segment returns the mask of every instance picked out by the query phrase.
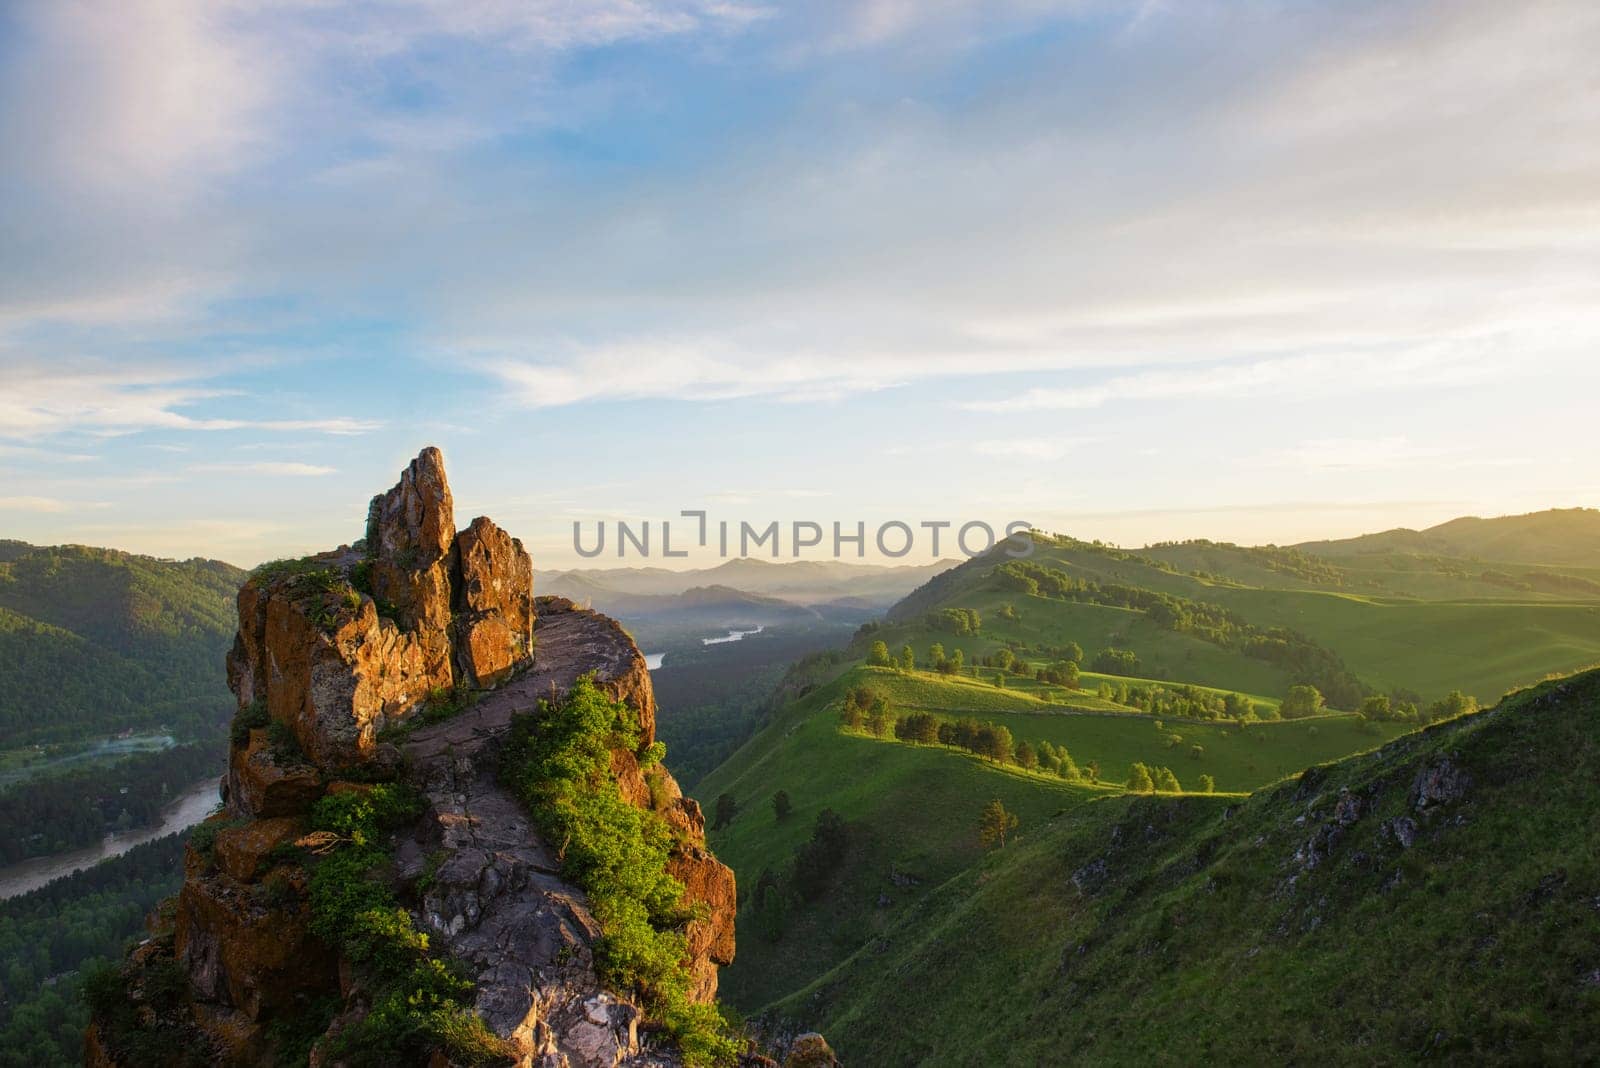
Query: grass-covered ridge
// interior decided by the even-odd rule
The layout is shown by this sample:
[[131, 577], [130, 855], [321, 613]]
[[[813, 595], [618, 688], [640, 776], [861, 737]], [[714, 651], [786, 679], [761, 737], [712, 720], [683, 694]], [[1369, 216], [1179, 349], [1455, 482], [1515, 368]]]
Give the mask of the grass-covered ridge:
[[[723, 973], [723, 995], [747, 1013], [783, 998], [887, 931], [936, 887], [983, 858], [977, 823], [984, 805], [997, 798], [1021, 819], [1024, 834], [1061, 812], [1125, 788], [1135, 763], [1172, 770], [1184, 790], [1246, 791], [1268, 785], [1313, 764], [1372, 749], [1407, 729], [1399, 724], [1365, 722], [1351, 714], [1249, 724], [1178, 721], [1140, 713], [1061, 705], [1020, 688], [1002, 688], [968, 677], [858, 665], [826, 668], [806, 695], [790, 705], [700, 786], [697, 796], [710, 813], [724, 794], [736, 805], [734, 818], [711, 833], [713, 847], [748, 891], [740, 914], [740, 956]], [[958, 746], [907, 743], [888, 728], [882, 738], [840, 722], [848, 695], [860, 689], [883, 697], [894, 720], [923, 713], [946, 725], [968, 719], [1005, 728], [1018, 749], [1025, 742], [1035, 753], [1066, 751], [1081, 773], [1077, 779], [979, 756]], [[812, 836], [824, 809], [838, 815], [847, 825], [836, 878], [816, 900], [790, 894], [795, 858]], [[775, 916], [753, 897], [758, 886], [776, 880], [786, 914]], [[778, 819], [772, 800], [782, 790], [791, 812]]]
[[893, 1065], [1039, 1064], [1070, 1058], [1093, 1063], [1590, 1063], [1600, 1056], [1600, 833], [1594, 783], [1600, 780], [1600, 672], [1538, 686], [1485, 711], [1414, 733], [1371, 753], [1324, 765], [1249, 798], [1108, 797], [1020, 827], [1020, 839], [935, 889], [872, 944], [777, 1007], [781, 1016], [825, 1032], [847, 1062]]
[[[639, 750], [640, 730], [636, 714], [626, 703], [611, 701], [587, 675], [560, 702], [543, 702], [537, 710], [516, 720], [502, 756], [502, 773], [530, 811], [545, 838], [557, 848], [564, 874], [584, 890], [603, 935], [594, 952], [601, 980], [613, 990], [639, 999], [650, 1016], [663, 1024], [682, 1051], [686, 1063], [695, 1066], [730, 1063], [738, 1051], [716, 1007], [691, 1002], [687, 944], [683, 929], [693, 914], [684, 906], [684, 886], [666, 871], [673, 843], [670, 828], [657, 813], [632, 806], [621, 797], [611, 763], [612, 749]], [[659, 762], [663, 748], [657, 743], [645, 756]]]
[[[1367, 691], [1410, 695], [1421, 705], [1459, 689], [1484, 701], [1552, 674], [1569, 673], [1600, 662], [1600, 596], [1588, 571], [1519, 568], [1478, 561], [1399, 556], [1329, 560], [1301, 552], [1194, 543], [1158, 546], [1134, 552], [1063, 537], [1035, 535], [1033, 555], [1013, 568], [1002, 548], [945, 572], [895, 606], [879, 635], [894, 652], [909, 641], [921, 657], [933, 640], [964, 649], [968, 664], [1002, 648], [1022, 649], [1031, 658], [1073, 642], [1085, 651], [1085, 669], [1106, 649], [1132, 650], [1139, 658], [1141, 676], [1280, 697], [1295, 683], [1311, 681], [1332, 698], [1341, 687], [1323, 684], [1339, 665]], [[976, 611], [983, 622], [979, 633], [960, 637], [929, 623], [928, 616], [949, 610]], [[1256, 639], [1277, 634], [1298, 635], [1285, 649], [1256, 648]], [[1340, 693], [1333, 706], [1351, 710], [1351, 693]]]

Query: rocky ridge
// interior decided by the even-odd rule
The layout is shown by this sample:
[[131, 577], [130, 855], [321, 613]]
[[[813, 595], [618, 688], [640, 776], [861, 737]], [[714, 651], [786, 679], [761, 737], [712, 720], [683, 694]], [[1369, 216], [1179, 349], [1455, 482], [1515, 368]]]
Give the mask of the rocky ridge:
[[[705, 849], [703, 816], [663, 767], [642, 768], [641, 759], [654, 741], [655, 703], [643, 656], [616, 621], [552, 597], [534, 601], [532, 564], [521, 543], [482, 516], [457, 533], [441, 454], [429, 447], [412, 462], [392, 489], [372, 500], [365, 541], [300, 561], [260, 568], [238, 593], [239, 632], [226, 667], [240, 710], [222, 792], [226, 807], [195, 834], [187, 856], [185, 883], [173, 907], [152, 919], [152, 937], [131, 956], [123, 977], [137, 1016], [181, 1032], [203, 1063], [282, 1064], [282, 1035], [333, 1003], [333, 1033], [366, 1012], [358, 969], [311, 933], [305, 866], [293, 847], [304, 844], [309, 808], [325, 795], [370, 790], [372, 782], [404, 781], [424, 798], [422, 817], [395, 834], [391, 877], [419, 930], [475, 984], [474, 1012], [493, 1035], [510, 1042], [519, 1066], [575, 1067], [676, 1064], [676, 1053], [646, 1042], [642, 1009], [599, 983], [592, 951], [600, 931], [581, 890], [562, 879], [559, 859], [497, 775], [497, 754], [514, 718], [590, 674], [610, 697], [630, 705], [641, 726], [638, 750], [613, 749], [610, 761], [622, 798], [665, 819], [676, 843], [668, 863], [696, 917], [686, 929], [694, 1000], [715, 999], [718, 969], [734, 957], [734, 875]], [[147, 1064], [98, 1011], [87, 1041], [90, 1065]], [[177, 971], [188, 985], [179, 1003], [157, 1003], [155, 977]], [[434, 712], [446, 703], [465, 707], [446, 719]], [[310, 1063], [332, 1063], [314, 1045]], [[451, 1063], [436, 1050], [429, 1065]]]

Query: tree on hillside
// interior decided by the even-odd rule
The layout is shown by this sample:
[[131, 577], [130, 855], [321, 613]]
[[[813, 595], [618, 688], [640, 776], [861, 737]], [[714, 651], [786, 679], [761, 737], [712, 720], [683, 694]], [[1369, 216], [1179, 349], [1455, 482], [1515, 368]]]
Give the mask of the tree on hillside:
[[895, 736], [904, 741], [920, 744], [931, 744], [940, 740], [940, 724], [936, 717], [929, 713], [921, 712], [914, 712], [899, 718], [894, 726]]
[[839, 715], [840, 721], [843, 726], [853, 729], [861, 729], [864, 723], [865, 711], [862, 707], [851, 700], [848, 697], [841, 707]]
[[1028, 742], [1024, 741], [1017, 744], [1014, 755], [1016, 764], [1022, 768], [1031, 770], [1039, 764], [1038, 757], [1033, 748]]
[[894, 718], [890, 711], [887, 700], [880, 695], [872, 701], [864, 720], [865, 727], [876, 737], [881, 739], [894, 728]]
[[1088, 778], [1089, 782], [1093, 784], [1099, 784], [1101, 772], [1101, 767], [1098, 761], [1091, 761], [1083, 769]]
[[1176, 793], [1181, 792], [1181, 787], [1175, 774], [1167, 767], [1154, 768], [1151, 775], [1155, 790], [1162, 792]]
[[868, 665], [886, 667], [891, 665], [887, 644], [881, 640], [877, 640], [872, 643], [868, 658]]
[[1204, 746], [1199, 744], [1191, 745], [1190, 753], [1191, 757], [1196, 760], [1202, 759], [1205, 754]]
[[1077, 663], [1081, 663], [1084, 659], [1084, 651], [1080, 645], [1073, 641], [1068, 641], [1061, 651], [1061, 656], [1065, 659]]
[[907, 672], [911, 672], [915, 670], [916, 662], [914, 651], [910, 644], [905, 644], [902, 649], [900, 656], [900, 665], [902, 669]]
[[1009, 669], [1015, 660], [1015, 656], [1009, 648], [1001, 648], [991, 657], [993, 665], [999, 668], [1003, 671]]
[[1223, 714], [1228, 718], [1239, 719], [1246, 718], [1256, 711], [1254, 704], [1242, 695], [1235, 693], [1229, 693], [1224, 696]]
[[1428, 706], [1423, 714], [1424, 722], [1430, 723], [1450, 719], [1477, 711], [1479, 706], [1475, 698], [1464, 694], [1458, 690], [1454, 690], [1444, 698]]
[[1005, 809], [1000, 799], [994, 799], [986, 805], [981, 814], [979, 824], [980, 840], [985, 847], [1004, 847], [1008, 837], [1019, 825], [1018, 817]]
[[793, 810], [790, 798], [785, 790], [779, 790], [772, 798], [772, 805], [777, 822], [783, 822], [788, 818]]
[[997, 670], [993, 677], [993, 683], [998, 688], [1004, 689], [1006, 684], [1005, 679], [1005, 673]]
[[1011, 761], [1013, 750], [1013, 737], [1007, 726], [985, 723], [980, 726], [976, 740], [975, 751], [980, 755], [999, 763]]
[[1149, 793], [1154, 791], [1155, 785], [1149, 769], [1145, 764], [1136, 762], [1132, 765], [1130, 775], [1127, 782], [1127, 786], [1130, 791], [1140, 793]]
[[931, 669], [937, 671], [941, 669], [945, 661], [945, 650], [941, 642], [935, 642], [930, 647], [928, 664]]
[[1324, 697], [1314, 686], [1302, 684], [1290, 687], [1280, 706], [1280, 713], [1284, 719], [1302, 718], [1319, 714], [1324, 709]]
[[737, 815], [738, 807], [736, 800], [729, 793], [722, 793], [716, 797], [714, 815], [713, 830], [719, 830], [729, 825]]
[[814, 900], [821, 896], [841, 862], [848, 847], [848, 836], [845, 821], [832, 809], [825, 809], [817, 815], [811, 838], [797, 849], [794, 864], [794, 883], [801, 896], [807, 900]]
[[1386, 695], [1374, 695], [1365, 699], [1360, 707], [1359, 712], [1364, 718], [1371, 720], [1386, 720], [1392, 718], [1391, 703], [1390, 698]]
[[952, 674], [960, 674], [964, 664], [964, 652], [957, 647], [950, 655], [948, 662]]
[[1198, 788], [1201, 793], [1211, 794], [1215, 792], [1215, 780], [1210, 774], [1201, 774], [1198, 778]]

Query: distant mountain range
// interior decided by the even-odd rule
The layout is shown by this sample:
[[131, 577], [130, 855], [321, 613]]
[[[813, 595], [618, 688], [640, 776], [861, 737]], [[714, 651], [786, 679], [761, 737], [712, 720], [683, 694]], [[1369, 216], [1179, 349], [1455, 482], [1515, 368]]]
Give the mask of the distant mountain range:
[[[595, 607], [607, 611], [631, 597], [677, 598], [696, 590], [703, 591], [684, 603], [685, 608], [724, 599], [733, 591], [796, 605], [817, 606], [846, 601], [857, 607], [885, 608], [934, 576], [956, 565], [957, 561], [942, 561], [927, 565], [886, 566], [825, 561], [772, 562], [754, 558], [738, 558], [711, 568], [676, 571], [660, 568], [576, 569], [539, 575], [538, 592], [592, 601]], [[654, 602], [654, 608], [666, 607], [669, 602]], [[617, 613], [630, 614], [619, 607]]]
[[1490, 518], [1462, 517], [1420, 531], [1402, 528], [1345, 539], [1307, 542], [1295, 547], [1309, 553], [1330, 557], [1376, 554], [1436, 555], [1499, 562], [1561, 566], [1600, 567], [1600, 510], [1583, 508], [1545, 510], [1528, 514]]

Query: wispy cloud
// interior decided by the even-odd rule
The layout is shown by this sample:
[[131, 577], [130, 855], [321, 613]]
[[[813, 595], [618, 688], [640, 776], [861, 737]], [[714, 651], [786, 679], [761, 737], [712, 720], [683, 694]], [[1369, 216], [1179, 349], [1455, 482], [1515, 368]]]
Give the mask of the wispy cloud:
[[51, 497], [35, 496], [0, 496], [0, 512], [39, 513], [54, 514], [93, 509], [101, 509], [110, 506], [105, 502], [91, 502], [69, 501]]
[[240, 462], [193, 465], [189, 470], [198, 473], [231, 473], [294, 477], [317, 477], [337, 473], [334, 467], [298, 462]]
[[381, 428], [382, 422], [345, 417], [302, 419], [253, 419], [193, 416], [182, 411], [206, 402], [235, 396], [234, 392], [204, 384], [220, 370], [161, 365], [81, 363], [56, 366], [26, 363], [0, 364], [0, 436], [28, 439], [69, 430], [112, 435], [144, 430], [207, 431], [251, 430], [286, 433], [364, 434]]
[[1280, 395], [1313, 396], [1403, 388], [1417, 389], [1474, 383], [1519, 373], [1495, 352], [1476, 345], [1477, 350], [1435, 347], [1400, 353], [1336, 353], [1308, 355], [1176, 369], [1162, 369], [1112, 377], [1098, 384], [1063, 388], [1033, 388], [1005, 398], [965, 402], [968, 410], [994, 412], [1089, 409], [1117, 402], [1172, 400], [1182, 398], [1249, 397]]
[[1532, 462], [1527, 458], [1507, 455], [1497, 450], [1495, 455], [1475, 455], [1454, 444], [1415, 442], [1403, 434], [1371, 438], [1355, 438], [1351, 437], [1310, 439], [1295, 445], [1270, 451], [1254, 461], [1257, 465], [1298, 470], [1393, 470], [1422, 467], [1434, 471], [1475, 467], [1502, 468], [1524, 466]]
[[1092, 437], [1071, 437], [1065, 438], [1033, 437], [1031, 438], [995, 439], [979, 441], [973, 444], [973, 450], [983, 456], [1042, 461], [1055, 461], [1084, 450], [1100, 439]]

